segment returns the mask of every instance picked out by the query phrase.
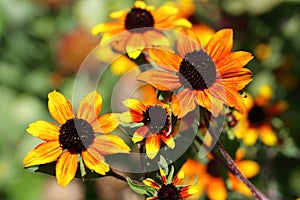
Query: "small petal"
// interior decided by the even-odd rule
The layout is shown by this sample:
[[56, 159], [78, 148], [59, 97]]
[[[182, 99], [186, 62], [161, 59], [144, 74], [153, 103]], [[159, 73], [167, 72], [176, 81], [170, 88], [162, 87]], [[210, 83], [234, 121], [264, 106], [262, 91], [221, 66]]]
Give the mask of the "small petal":
[[64, 152], [59, 158], [57, 162], [55, 172], [56, 170], [56, 176], [58, 184], [62, 186], [62, 187], [66, 187], [75, 176], [78, 166], [78, 155], [76, 154], [72, 154], [68, 151]]
[[93, 170], [98, 173], [104, 175], [106, 175], [104, 174], [110, 170], [109, 166], [105, 161], [103, 156], [101, 155], [96, 151], [91, 151], [91, 147], [88, 151], [83, 151], [82, 154], [83, 159], [84, 163], [89, 169]]
[[57, 141], [53, 141], [45, 142], [39, 145], [29, 152], [24, 159], [23, 162], [26, 167], [31, 166], [48, 163], [54, 161], [62, 154], [63, 150], [60, 146], [59, 141], [55, 140]]
[[57, 140], [58, 140], [60, 127], [59, 129], [59, 127], [52, 123], [40, 120], [39, 121], [29, 124], [29, 128], [26, 129], [27, 132], [34, 136], [46, 141]]
[[152, 159], [155, 157], [160, 149], [161, 144], [160, 137], [159, 135], [155, 134], [153, 135], [152, 135], [146, 139], [146, 153], [149, 158]]
[[176, 89], [180, 87], [181, 85], [178, 76], [170, 73], [159, 70], [149, 70], [145, 72], [144, 72], [137, 76], [137, 80], [146, 82], [150, 84], [154, 87], [160, 90], [164, 91], [168, 91]]
[[48, 100], [48, 108], [50, 113], [54, 120], [56, 120], [59, 124], [63, 124], [68, 120], [74, 118], [74, 115], [72, 107], [68, 100], [60, 93], [55, 91], [48, 93], [49, 102]]
[[142, 141], [146, 136], [147, 132], [148, 134], [148, 130], [147, 126], [141, 126], [143, 127], [139, 127], [133, 135], [132, 140], [134, 143]]
[[104, 155], [109, 154], [123, 153], [127, 153], [130, 151], [130, 147], [118, 136], [114, 135], [99, 135], [101, 136], [97, 136], [94, 140], [94, 144], [93, 142], [92, 147]]
[[151, 187], [157, 189], [158, 190], [162, 187], [160, 185], [150, 178], [147, 178], [143, 180], [144, 184]]
[[98, 92], [94, 91], [95, 92], [90, 92], [90, 93], [86, 95], [80, 103], [78, 108], [77, 115], [78, 118], [83, 119], [90, 123], [96, 119], [100, 113], [102, 106], [102, 99], [101, 95]]

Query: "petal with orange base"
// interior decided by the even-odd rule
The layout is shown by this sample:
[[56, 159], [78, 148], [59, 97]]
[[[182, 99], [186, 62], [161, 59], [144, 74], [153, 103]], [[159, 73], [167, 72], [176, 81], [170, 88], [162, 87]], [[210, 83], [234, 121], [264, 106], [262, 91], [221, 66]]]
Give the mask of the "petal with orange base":
[[160, 149], [161, 144], [161, 140], [159, 135], [155, 134], [154, 134], [150, 136], [146, 139], [146, 153], [149, 158], [152, 159], [155, 157]]
[[181, 198], [186, 198], [198, 193], [198, 191], [197, 187], [192, 185], [193, 186], [186, 186], [180, 189], [181, 191]]
[[95, 92], [91, 92], [84, 97], [80, 103], [78, 109], [77, 113], [77, 117], [80, 119], [83, 119], [90, 123], [97, 118], [100, 113], [102, 106], [102, 98], [100, 94], [98, 92], [94, 91]]
[[179, 182], [184, 178], [184, 171], [180, 170], [174, 178], [173, 180], [173, 184], [175, 187], [178, 183]]
[[99, 119], [92, 122], [92, 126], [94, 130], [94, 132], [103, 133], [109, 133], [113, 131], [117, 128], [120, 123], [120, 114], [118, 113], [107, 113], [109, 114], [105, 114], [98, 118]]
[[225, 184], [222, 178], [216, 177], [218, 178], [212, 177], [210, 177], [210, 180], [206, 186], [206, 191], [207, 195], [209, 198], [210, 199], [222, 200], [226, 200], [227, 195], [227, 191], [225, 185]]
[[182, 57], [181, 57], [177, 55], [173, 52], [167, 50], [161, 49], [150, 49], [149, 52], [151, 59], [153, 59], [155, 62], [157, 64], [163, 69], [170, 71], [177, 72], [179, 71], [179, 67], [182, 60]]
[[206, 90], [202, 91], [196, 91], [196, 99], [197, 103], [211, 112], [215, 117], [219, 115], [219, 114], [223, 109], [223, 101], [219, 99], [214, 97], [211, 95], [209, 90]]
[[123, 28], [123, 25], [122, 24], [118, 24], [113, 22], [107, 22], [109, 23], [105, 23], [99, 24], [93, 27], [91, 31], [93, 35], [96, 35], [100, 33], [105, 32], [109, 30], [110, 31], [120, 30], [120, 32]]
[[175, 147], [175, 143], [173, 137], [171, 136], [166, 137], [165, 135], [161, 135], [161, 139], [166, 145], [172, 149], [176, 148]]
[[48, 102], [48, 108], [50, 113], [54, 120], [60, 124], [64, 124], [67, 120], [74, 118], [74, 115], [72, 107], [70, 103], [61, 93], [54, 91], [48, 94], [49, 101]]
[[255, 99], [255, 103], [259, 106], [266, 106], [264, 105], [268, 104], [272, 97], [272, 88], [268, 85], [264, 85], [259, 88], [258, 94]]
[[30, 124], [26, 131], [32, 135], [46, 141], [57, 140], [58, 140], [60, 127], [59, 127], [52, 123], [40, 120]]
[[178, 37], [177, 48], [178, 51], [180, 56], [184, 57], [187, 53], [192, 53], [190, 52], [196, 51], [201, 49], [201, 46], [199, 38], [189, 29], [185, 28], [182, 28], [179, 33]]
[[142, 141], [146, 136], [146, 134], [147, 134], [149, 130], [148, 130], [147, 126], [141, 126], [143, 127], [139, 127], [135, 132], [133, 135], [132, 140], [134, 143]]
[[143, 113], [143, 111], [146, 111], [147, 107], [147, 105], [143, 104], [143, 103], [136, 99], [127, 99], [121, 102], [123, 103], [123, 104], [130, 109], [131, 109], [139, 113]]
[[98, 173], [104, 175], [106, 175], [104, 174], [110, 170], [109, 165], [105, 162], [103, 157], [96, 151], [94, 151], [90, 153], [90, 150], [86, 151], [84, 151], [82, 152], [82, 156], [84, 163], [89, 169], [93, 170]]
[[151, 178], [147, 178], [143, 180], [143, 183], [148, 186], [149, 186], [158, 190], [162, 187], [152, 179]]
[[45, 142], [39, 145], [29, 152], [24, 159], [23, 162], [26, 167], [36, 165], [42, 164], [49, 163], [56, 160], [59, 157], [63, 151], [63, 150], [60, 146], [59, 141], [48, 141], [50, 142]]
[[173, 90], [179, 88], [181, 85], [181, 83], [178, 76], [170, 73], [159, 70], [151, 70], [144, 72], [137, 76], [137, 80], [146, 82], [150, 84], [154, 87], [160, 90], [167, 91]]
[[183, 89], [176, 95], [172, 97], [172, 110], [175, 116], [177, 116], [180, 118], [184, 116], [191, 111], [193, 111], [196, 107], [195, 100], [195, 96], [192, 90], [188, 89]]
[[75, 176], [78, 166], [78, 155], [76, 154], [72, 154], [68, 151], [67, 151], [61, 155], [58, 160], [56, 166], [55, 170], [56, 172], [57, 183], [63, 187], [67, 186], [70, 182]]
[[160, 173], [161, 179], [163, 184], [166, 185], [167, 183], [167, 181], [165, 173], [163, 169], [161, 167], [160, 169]]
[[108, 154], [123, 153], [127, 153], [130, 151], [130, 147], [118, 136], [114, 135], [99, 135], [101, 136], [97, 136], [94, 140], [94, 144], [93, 142], [92, 147], [104, 155]]

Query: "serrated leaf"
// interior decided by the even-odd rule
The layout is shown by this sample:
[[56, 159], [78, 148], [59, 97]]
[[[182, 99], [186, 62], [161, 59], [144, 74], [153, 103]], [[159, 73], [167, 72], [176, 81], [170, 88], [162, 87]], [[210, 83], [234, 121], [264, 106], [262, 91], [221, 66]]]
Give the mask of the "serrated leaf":
[[154, 196], [154, 195], [156, 191], [154, 188], [144, 185], [141, 185], [133, 183], [131, 179], [128, 177], [126, 177], [127, 182], [129, 186], [132, 190], [138, 194], [142, 195], [149, 196], [149, 197]]

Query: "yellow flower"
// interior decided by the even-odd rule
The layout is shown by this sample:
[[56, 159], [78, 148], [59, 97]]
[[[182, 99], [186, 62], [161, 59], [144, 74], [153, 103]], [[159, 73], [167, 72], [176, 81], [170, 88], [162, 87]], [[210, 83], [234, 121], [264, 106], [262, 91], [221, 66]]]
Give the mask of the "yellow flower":
[[127, 153], [131, 150], [120, 137], [107, 134], [96, 135], [96, 133], [107, 133], [112, 131], [119, 125], [115, 119], [117, 114], [111, 113], [98, 117], [102, 107], [102, 98], [100, 94], [95, 91], [86, 95], [80, 103], [75, 116], [71, 105], [67, 99], [59, 92], [53, 91], [48, 94], [49, 101], [48, 104], [49, 111], [54, 120], [60, 125], [58, 126], [52, 123], [40, 120], [30, 124], [27, 130], [28, 133], [45, 141], [45, 142], [39, 145], [29, 152], [24, 159], [23, 162], [26, 167], [49, 163], [57, 160], [55, 171], [58, 184], [64, 187], [74, 178], [78, 167], [78, 160], [80, 155], [86, 167], [102, 175], [109, 171], [110, 167], [105, 161], [104, 154]]
[[155, 28], [172, 28], [178, 26], [182, 26], [191, 27], [191, 24], [186, 19], [175, 17], [178, 11], [175, 7], [164, 5], [157, 9], [152, 6], [147, 6], [145, 2], [141, 1], [135, 1], [133, 8], [119, 11], [112, 12], [109, 16], [117, 22], [109, 22], [96, 25], [92, 30], [92, 34], [96, 35], [100, 33], [104, 33], [101, 42], [102, 42], [110, 38], [114, 35], [123, 32], [123, 34], [120, 34], [120, 38], [114, 40], [112, 44], [113, 48], [123, 53], [127, 53], [130, 58], [136, 59], [140, 55], [142, 50], [146, 47], [151, 47], [154, 45], [164, 45], [169, 46], [169, 42], [163, 33]]
[[172, 99], [172, 109], [175, 116], [182, 117], [196, 108], [196, 103], [210, 111], [214, 116], [218, 116], [223, 108], [223, 104], [238, 109], [242, 114], [245, 110], [244, 99], [239, 93], [251, 80], [251, 71], [243, 67], [252, 59], [252, 54], [243, 51], [231, 52], [233, 44], [233, 33], [231, 29], [224, 29], [219, 31], [212, 37], [204, 48], [201, 45], [200, 41], [196, 35], [188, 29], [182, 29], [178, 37], [177, 48], [179, 55], [167, 50], [159, 49], [149, 49], [150, 56], [156, 64], [164, 70], [149, 70], [138, 76], [138, 80], [144, 81], [152, 85], [157, 89], [165, 91], [181, 89]]
[[171, 183], [167, 181], [166, 175], [162, 169], [160, 169], [160, 173], [162, 182], [162, 185], [156, 183], [153, 179], [149, 178], [143, 180], [144, 184], [153, 188], [157, 190], [157, 195], [152, 197], [149, 197], [145, 200], [180, 200], [189, 197], [198, 192], [196, 187], [192, 185], [188, 186], [179, 186], [178, 184], [184, 177], [184, 172], [180, 172], [176, 175]]
[[175, 147], [175, 143], [171, 133], [170, 109], [168, 105], [158, 101], [157, 103], [147, 104], [143, 103], [136, 99], [128, 99], [123, 102], [125, 106], [131, 110], [122, 114], [121, 120], [128, 122], [139, 123], [143, 123], [143, 125], [138, 128], [133, 135], [132, 140], [134, 143], [142, 141], [146, 138], [146, 153], [149, 158], [152, 159], [156, 156], [161, 146], [161, 140], [168, 146], [173, 149]]
[[243, 141], [247, 146], [251, 146], [255, 144], [259, 136], [265, 145], [272, 146], [277, 144], [277, 137], [271, 125], [270, 120], [272, 117], [281, 113], [287, 109], [287, 103], [284, 101], [279, 101], [275, 103], [270, 103], [272, 96], [272, 91], [271, 87], [267, 85], [263, 85], [259, 90], [258, 94], [254, 100], [251, 95], [247, 93], [247, 98], [245, 98], [246, 112], [243, 116], [235, 112], [235, 115], [239, 121], [233, 130], [236, 137], [243, 140]]

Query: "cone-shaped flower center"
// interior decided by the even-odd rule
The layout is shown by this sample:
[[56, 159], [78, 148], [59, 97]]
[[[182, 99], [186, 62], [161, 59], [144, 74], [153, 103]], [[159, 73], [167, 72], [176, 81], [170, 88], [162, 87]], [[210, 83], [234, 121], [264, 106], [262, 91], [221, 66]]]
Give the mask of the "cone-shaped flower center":
[[153, 27], [154, 25], [154, 19], [151, 13], [148, 11], [144, 9], [138, 8], [132, 8], [130, 12], [127, 15], [125, 21], [125, 27], [127, 30], [136, 31], [140, 31], [138, 30], [133, 30], [137, 28], [149, 27]]
[[180, 194], [180, 190], [176, 188], [173, 184], [170, 184], [166, 185], [162, 185], [162, 186], [159, 190], [157, 195], [159, 200], [180, 200], [182, 199]]
[[92, 126], [86, 121], [82, 119], [78, 119], [77, 118], [73, 119], [70, 119], [65, 122], [61, 127], [60, 131], [59, 140], [60, 144], [63, 149], [67, 149], [72, 153], [80, 153], [88, 147], [92, 143], [95, 136], [94, 137], [94, 132]]
[[154, 106], [149, 106], [146, 110], [146, 112], [143, 112], [143, 121], [144, 125], [146, 125], [151, 133], [167, 133], [169, 129], [170, 124], [169, 115], [168, 115], [166, 110], [161, 106], [160, 105], [156, 105]]
[[250, 110], [247, 117], [250, 123], [250, 125], [255, 126], [259, 126], [265, 121], [266, 115], [266, 114], [263, 108], [259, 106], [253, 106]]
[[185, 55], [180, 65], [179, 71], [179, 75], [180, 81], [184, 87], [189, 88], [193, 87], [191, 88], [194, 90], [203, 90], [209, 88], [215, 82], [216, 78], [216, 67], [211, 57], [202, 49], [201, 50], [188, 53]]
[[221, 175], [218, 168], [218, 163], [214, 160], [210, 160], [207, 166], [207, 173], [214, 177], [220, 177]]

